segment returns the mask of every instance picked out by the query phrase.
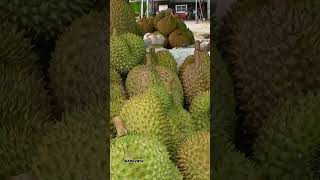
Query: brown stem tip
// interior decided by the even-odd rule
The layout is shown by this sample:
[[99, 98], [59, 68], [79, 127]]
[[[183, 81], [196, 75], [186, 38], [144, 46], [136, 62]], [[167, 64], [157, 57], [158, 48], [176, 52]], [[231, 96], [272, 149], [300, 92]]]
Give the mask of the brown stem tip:
[[117, 133], [117, 137], [125, 136], [127, 134], [127, 130], [125, 126], [121, 117], [119, 116], [113, 118], [113, 123], [116, 129]]

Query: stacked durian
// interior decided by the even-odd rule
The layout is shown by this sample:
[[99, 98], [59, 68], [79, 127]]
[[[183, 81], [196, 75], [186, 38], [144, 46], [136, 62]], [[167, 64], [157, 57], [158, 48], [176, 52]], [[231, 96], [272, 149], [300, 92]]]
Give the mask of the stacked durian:
[[[144, 43], [141, 38], [131, 33], [125, 33], [120, 35], [113, 35], [110, 45], [111, 55], [110, 59], [111, 69], [110, 79], [111, 87], [110, 108], [111, 118], [109, 123], [110, 127], [111, 149], [110, 169], [111, 179], [127, 178], [154, 179], [181, 179], [185, 178], [192, 179], [210, 179], [210, 142], [209, 111], [210, 107], [209, 100], [209, 88], [210, 74], [209, 57], [207, 53], [203, 53], [205, 63], [201, 62], [198, 56], [197, 57], [201, 65], [195, 64], [194, 60], [185, 65], [186, 69], [180, 79], [178, 75], [179, 70], [176, 62], [172, 54], [166, 49], [156, 52], [152, 49], [147, 52]], [[200, 88], [186, 89], [186, 91], [195, 91], [201, 100], [195, 102], [193, 106], [193, 114], [186, 108], [184, 88], [183, 78], [188, 86], [194, 81], [206, 82], [205, 86]], [[202, 144], [197, 145], [195, 149], [185, 151], [185, 148], [189, 146], [190, 140], [197, 142], [201, 140]], [[197, 80], [188, 77], [202, 71], [207, 73], [199, 75]], [[198, 165], [194, 165], [191, 157], [198, 160]], [[134, 160], [143, 160], [143, 162], [133, 163], [129, 163]], [[203, 171], [199, 172], [196, 170], [199, 166], [203, 167]], [[121, 40], [124, 45], [118, 45]], [[194, 66], [197, 68], [188, 68], [188, 66]], [[199, 49], [195, 52], [200, 55]]]
[[157, 34], [159, 33], [165, 37], [164, 46], [164, 47], [168, 49], [178, 47], [184, 47], [189, 46], [194, 44], [195, 42], [194, 36], [192, 32], [186, 25], [183, 20], [180, 19], [178, 15], [173, 15], [172, 13], [166, 12], [161, 12], [156, 15], [157, 16], [144, 17], [138, 20], [138, 23], [145, 33], [153, 33]]

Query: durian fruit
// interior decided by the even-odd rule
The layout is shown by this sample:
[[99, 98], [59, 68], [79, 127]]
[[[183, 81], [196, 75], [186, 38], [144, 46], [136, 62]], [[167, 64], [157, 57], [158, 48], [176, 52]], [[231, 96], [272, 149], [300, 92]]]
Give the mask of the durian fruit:
[[194, 120], [189, 112], [182, 107], [183, 106], [174, 105], [167, 114], [167, 127], [168, 125], [170, 130], [171, 136], [170, 134], [171, 139], [170, 143], [168, 146], [168, 150], [171, 156], [171, 158], [175, 163], [177, 160], [177, 153], [179, 145], [183, 142], [184, 139], [190, 135], [195, 131], [194, 124], [193, 125]]
[[138, 133], [147, 135], [149, 137], [153, 137], [158, 139], [162, 143], [166, 145], [170, 142], [169, 130], [167, 124], [166, 114], [166, 110], [163, 106], [163, 102], [158, 98], [158, 94], [153, 91], [145, 91], [143, 94], [132, 97], [127, 101], [125, 103], [122, 108], [120, 112], [120, 117], [123, 121], [128, 130], [129, 133]]
[[180, 169], [185, 179], [194, 180], [209, 180], [210, 178], [210, 135], [209, 131], [201, 131], [203, 132], [198, 132], [191, 135], [184, 140], [180, 145], [178, 151], [178, 166]]
[[184, 100], [182, 86], [180, 81], [178, 77], [175, 73], [168, 69], [162, 66], [153, 65], [152, 55], [149, 52], [147, 55], [147, 64], [143, 65], [137, 66], [131, 70], [128, 74], [125, 84], [126, 90], [129, 97], [132, 97], [140, 94], [150, 87], [156, 84], [162, 84], [172, 95], [174, 99], [175, 103], [182, 105]]
[[320, 88], [320, 80], [317, 75], [320, 69], [319, 57], [320, 45], [317, 41], [320, 40], [320, 24], [315, 22], [320, 22], [320, 14], [307, 10], [306, 6], [301, 3], [300, 6], [294, 7], [270, 6], [260, 9], [251, 13], [239, 23], [239, 29], [233, 39], [233, 47], [234, 57], [232, 58], [233, 66], [233, 76], [236, 82], [236, 92], [239, 103], [239, 107], [244, 115], [244, 125], [250, 135], [256, 135], [257, 132], [277, 105], [285, 101], [288, 96], [307, 91]]
[[[150, 179], [169, 180], [173, 179], [182, 180], [183, 178], [177, 167], [170, 160], [169, 155], [165, 146], [155, 138], [145, 136], [140, 134], [130, 133], [125, 133], [121, 136], [111, 140], [110, 163], [110, 169], [111, 179], [144, 179], [148, 180]], [[119, 130], [118, 126], [116, 130]]]
[[18, 31], [17, 26], [11, 23], [5, 21], [0, 23], [0, 40], [1, 38], [0, 47], [0, 64], [10, 65], [15, 66], [20, 66], [25, 67], [34, 66], [37, 60], [35, 53], [33, 53], [32, 48], [31, 41], [28, 39], [24, 37], [24, 33], [20, 31]]
[[[209, 62], [207, 63], [201, 63], [199, 50], [196, 47], [195, 54], [195, 60], [193, 64], [188, 65], [182, 73], [181, 76], [182, 86], [183, 86], [186, 103], [188, 105], [190, 105], [194, 97], [198, 94], [205, 91], [210, 89], [210, 67]], [[199, 46], [199, 41], [198, 44]]]
[[195, 40], [193, 32], [188, 28], [186, 31], [186, 34], [190, 41], [191, 46], [193, 44], [195, 44]]
[[259, 164], [263, 170], [263, 174], [266, 179], [284, 179], [282, 180], [297, 179], [307, 180], [314, 179], [320, 179], [320, 174], [319, 159], [320, 155], [319, 151], [320, 139], [320, 114], [319, 110], [320, 104], [320, 95], [319, 90], [315, 92], [310, 92], [305, 95], [298, 95], [290, 97], [286, 102], [278, 106], [269, 117], [261, 129], [254, 148], [255, 156]]
[[244, 154], [235, 149], [234, 145], [222, 138], [218, 136], [214, 137], [216, 138], [212, 138], [214, 142], [213, 143], [212, 155], [214, 156], [213, 167], [211, 167], [213, 179], [226, 180], [259, 180], [263, 179], [261, 176], [259, 168], [252, 162], [246, 158]]
[[172, 32], [176, 27], [176, 23], [175, 19], [171, 16], [169, 16], [162, 18], [157, 24], [157, 30], [166, 36]]
[[133, 9], [123, 0], [110, 0], [110, 31], [111, 35], [115, 35], [112, 33], [116, 32], [119, 36], [120, 35], [124, 33], [133, 33], [138, 35], [142, 35], [138, 24], [135, 19], [135, 15]]
[[35, 33], [35, 37], [40, 36], [46, 38], [51, 38], [55, 37], [58, 33], [63, 32], [66, 27], [74, 20], [82, 16], [87, 13], [94, 8], [94, 1], [90, 0], [75, 0], [71, 1], [65, 0], [50, 0], [46, 1], [30, 0], [18, 0], [14, 1], [8, 0], [2, 0], [0, 3], [0, 20], [8, 20], [13, 23], [18, 25], [20, 29], [21, 28], [32, 33]]
[[160, 20], [165, 17], [165, 13], [163, 12], [159, 12], [154, 18], [153, 22], [154, 28], [158, 29], [157, 28], [157, 25]]
[[215, 46], [213, 46], [213, 51], [211, 51], [213, 71], [213, 75], [212, 86], [209, 90], [213, 92], [212, 102], [213, 110], [213, 126], [216, 127], [216, 131], [224, 130], [228, 135], [231, 139], [230, 140], [234, 138], [236, 127], [236, 102], [234, 88], [234, 84], [230, 73], [229, 73], [227, 65]]
[[154, 64], [165, 67], [169, 69], [173, 72], [176, 73], [177, 71], [177, 63], [175, 59], [172, 54], [171, 54], [169, 50], [165, 49], [164, 49], [152, 54], [153, 56]]
[[188, 36], [187, 31], [182, 30], [178, 29], [175, 29], [171, 34], [170, 32], [169, 38], [168, 36], [169, 42], [171, 47], [182, 47], [187, 46], [191, 44], [190, 41], [189, 37]]
[[179, 18], [175, 18], [176, 26], [178, 29], [185, 30], [187, 29], [187, 27], [183, 20], [182, 20]]
[[142, 17], [144, 18], [138, 20], [137, 22], [144, 31], [144, 33], [150, 33], [154, 32], [153, 21], [153, 17], [151, 16], [147, 18], [146, 17]]
[[0, 179], [4, 179], [8, 177], [30, 172], [31, 158], [35, 155], [34, 146], [39, 142], [38, 138], [44, 135], [51, 121], [51, 111], [48, 98], [47, 93], [44, 89], [44, 82], [39, 77], [38, 72], [30, 71], [30, 68], [23, 68], [15, 66], [4, 65], [0, 63], [0, 115], [0, 173]]
[[[181, 76], [187, 66], [194, 63], [195, 59], [194, 56], [195, 58], [194, 54], [192, 55], [190, 55], [186, 57], [181, 65], [180, 65], [178, 73], [179, 78], [181, 78]], [[201, 63], [209, 63], [209, 58], [210, 58], [208, 53], [206, 52], [202, 52], [201, 50], [200, 55], [200, 59]]]
[[50, 66], [49, 73], [52, 81], [52, 85], [58, 100], [58, 105], [65, 111], [72, 111], [76, 107], [81, 106], [85, 107], [92, 104], [101, 105], [106, 103], [107, 82], [107, 72], [106, 51], [107, 46], [106, 39], [106, 31], [107, 27], [105, 23], [105, 15], [93, 13], [73, 22], [66, 32], [65, 31], [56, 43], [55, 51]]
[[32, 168], [32, 170], [38, 179], [55, 180], [70, 180], [89, 179], [87, 180], [107, 179], [107, 175], [106, 171], [107, 165], [107, 124], [105, 111], [95, 106], [93, 106], [84, 111], [80, 109], [78, 109], [72, 113], [64, 114], [64, 118], [62, 122], [59, 122], [49, 130], [48, 134], [44, 136], [41, 143], [37, 147], [37, 154], [34, 158]]
[[[200, 130], [204, 129], [206, 130], [210, 130], [210, 90], [209, 90], [202, 92], [196, 96], [195, 97], [192, 102], [189, 108], [189, 110], [193, 119], [195, 130]], [[215, 120], [214, 123], [216, 123]]]
[[112, 122], [112, 118], [119, 116], [121, 110], [126, 100], [127, 100], [126, 97], [123, 85], [110, 82], [110, 100], [109, 104], [110, 108], [110, 125], [109, 123], [111, 137], [114, 137], [116, 133]]
[[111, 68], [115, 69], [121, 74], [125, 74], [129, 72], [132, 68], [138, 65], [143, 63], [146, 51], [145, 49], [146, 49], [144, 42], [140, 37], [131, 33], [124, 33], [126, 34], [118, 35], [114, 35], [110, 37], [110, 64]]

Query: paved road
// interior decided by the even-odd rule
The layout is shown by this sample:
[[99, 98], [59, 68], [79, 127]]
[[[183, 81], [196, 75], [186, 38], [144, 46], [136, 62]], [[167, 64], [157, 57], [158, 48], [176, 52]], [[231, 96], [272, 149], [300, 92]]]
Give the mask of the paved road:
[[210, 21], [199, 21], [198, 25], [197, 23], [196, 25], [196, 21], [184, 21], [187, 26], [192, 32], [197, 33], [210, 33]]

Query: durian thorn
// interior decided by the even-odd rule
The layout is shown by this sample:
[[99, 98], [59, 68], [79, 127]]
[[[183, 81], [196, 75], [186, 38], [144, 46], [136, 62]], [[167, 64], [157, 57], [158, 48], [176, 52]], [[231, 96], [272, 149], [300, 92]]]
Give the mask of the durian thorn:
[[[146, 55], [146, 65], [152, 65], [152, 57], [151, 52], [148, 52]], [[152, 51], [152, 49], [149, 50]]]
[[124, 124], [123, 119], [119, 116], [117, 116], [113, 118], [113, 123], [116, 129], [117, 133], [117, 137], [119, 137], [127, 135], [127, 130]]

